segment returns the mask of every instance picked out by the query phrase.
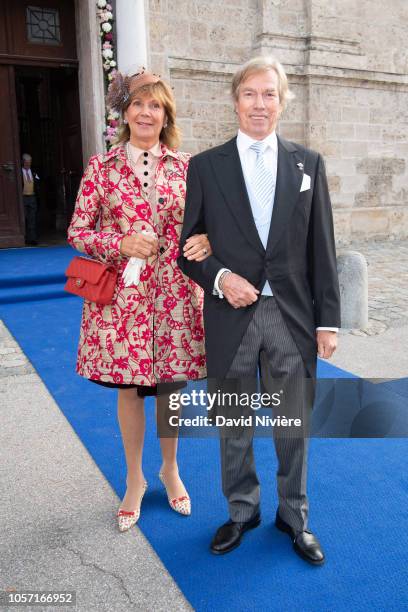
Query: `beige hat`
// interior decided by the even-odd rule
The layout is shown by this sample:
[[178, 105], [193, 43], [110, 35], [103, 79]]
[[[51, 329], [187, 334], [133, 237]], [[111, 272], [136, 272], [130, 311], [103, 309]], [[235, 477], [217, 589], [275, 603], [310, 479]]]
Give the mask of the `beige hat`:
[[160, 76], [148, 71], [143, 67], [135, 74], [125, 76], [117, 70], [109, 86], [106, 102], [108, 106], [117, 112], [121, 112], [125, 109], [130, 96], [133, 92], [147, 85], [156, 83], [160, 80]]

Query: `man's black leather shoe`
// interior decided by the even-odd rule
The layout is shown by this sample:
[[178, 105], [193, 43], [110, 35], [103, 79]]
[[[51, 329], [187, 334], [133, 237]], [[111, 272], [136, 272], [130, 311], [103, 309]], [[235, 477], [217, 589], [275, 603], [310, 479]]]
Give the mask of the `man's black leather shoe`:
[[259, 513], [247, 522], [235, 522], [230, 520], [218, 529], [211, 543], [210, 549], [215, 554], [226, 554], [239, 546], [244, 533], [249, 530], [257, 527], [261, 521], [260, 515]]
[[277, 511], [275, 524], [278, 529], [289, 534], [293, 542], [293, 547], [296, 553], [303, 559], [314, 565], [322, 565], [325, 561], [325, 557], [318, 539], [313, 534], [313, 533], [307, 530], [301, 531], [296, 531], [280, 517]]

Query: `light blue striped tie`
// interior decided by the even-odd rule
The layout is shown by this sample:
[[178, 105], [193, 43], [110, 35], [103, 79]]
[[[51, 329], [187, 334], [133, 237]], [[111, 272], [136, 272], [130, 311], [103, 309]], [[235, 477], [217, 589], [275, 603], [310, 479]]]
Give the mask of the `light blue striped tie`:
[[250, 149], [254, 150], [257, 155], [256, 164], [251, 179], [251, 185], [255, 196], [259, 205], [264, 208], [270, 204], [272, 197], [274, 186], [274, 180], [273, 173], [265, 167], [264, 154], [266, 146], [263, 141], [257, 141], [251, 145]]

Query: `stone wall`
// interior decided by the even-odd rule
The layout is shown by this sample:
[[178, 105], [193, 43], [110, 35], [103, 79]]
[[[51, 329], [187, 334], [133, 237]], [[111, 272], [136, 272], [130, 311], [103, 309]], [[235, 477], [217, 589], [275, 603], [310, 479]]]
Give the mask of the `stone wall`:
[[229, 84], [235, 68], [250, 56], [257, 19], [257, 1], [233, 0], [224, 2], [185, 0], [150, 0], [148, 17], [150, 64], [155, 71], [170, 78], [176, 94], [180, 127], [183, 131], [183, 145], [186, 150], [196, 152], [215, 145], [229, 138], [236, 130], [236, 123], [229, 94]]
[[171, 80], [177, 98], [179, 121], [184, 133], [183, 149], [196, 152], [223, 142], [236, 132], [236, 122], [229, 94], [231, 76], [239, 64], [258, 53], [274, 53], [284, 65], [296, 98], [286, 110], [278, 130], [283, 136], [320, 151], [325, 158], [334, 210], [337, 240], [342, 245], [354, 240], [382, 238], [400, 239], [408, 237], [408, 61], [406, 0], [389, 0], [385, 12], [383, 1], [325, 0], [146, 0], [150, 66]]

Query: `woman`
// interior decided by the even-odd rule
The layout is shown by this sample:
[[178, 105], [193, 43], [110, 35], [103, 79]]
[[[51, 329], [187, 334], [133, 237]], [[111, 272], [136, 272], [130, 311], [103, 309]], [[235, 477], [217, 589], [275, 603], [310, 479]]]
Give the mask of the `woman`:
[[[147, 486], [142, 469], [142, 456], [145, 426], [144, 396], [155, 395], [158, 420], [167, 407], [169, 393], [186, 385], [185, 380], [202, 378], [206, 376], [202, 311], [202, 290], [179, 271], [176, 261], [184, 213], [185, 183], [189, 155], [176, 150], [179, 140], [179, 131], [175, 122], [175, 103], [171, 89], [160, 77], [144, 70], [126, 79], [118, 72], [108, 92], [108, 104], [121, 115], [118, 144], [106, 154], [92, 157], [82, 180], [68, 234], [68, 242], [77, 249], [103, 262], [116, 265], [119, 273], [112, 304], [105, 306], [88, 301], [84, 302], [76, 372], [93, 382], [118, 389], [118, 415], [127, 464], [127, 491], [117, 514], [120, 531], [126, 531], [139, 519], [142, 498]], [[190, 499], [178, 472], [177, 459], [177, 435], [170, 437], [161, 437], [162, 466], [159, 475], [167, 491], [170, 506], [182, 514], [190, 514]], [[206, 234], [191, 237], [186, 256], [201, 262], [212, 252]], [[139, 281], [127, 286], [123, 274], [131, 256], [143, 260]]]

